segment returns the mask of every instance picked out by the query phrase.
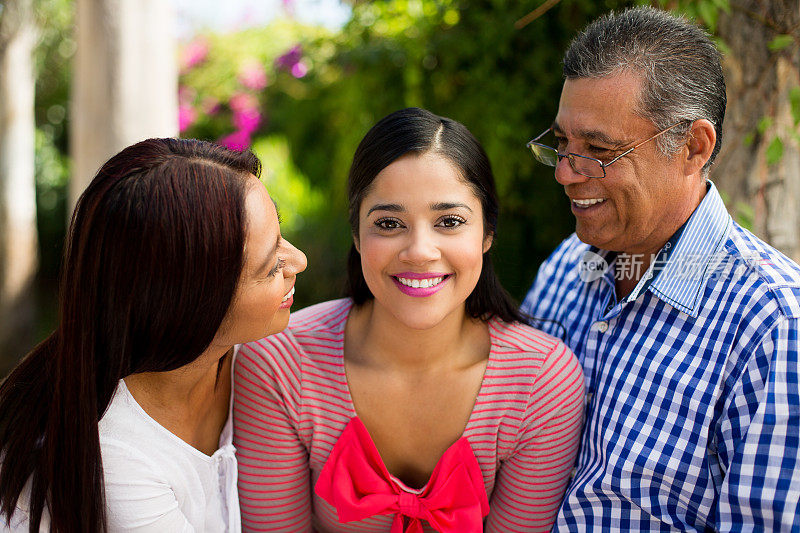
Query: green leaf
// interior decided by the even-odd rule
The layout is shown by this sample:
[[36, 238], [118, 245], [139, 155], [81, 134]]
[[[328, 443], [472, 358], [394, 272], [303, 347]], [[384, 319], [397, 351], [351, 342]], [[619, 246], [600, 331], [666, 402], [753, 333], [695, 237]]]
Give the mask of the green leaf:
[[706, 26], [713, 32], [715, 31], [718, 13], [718, 9], [713, 4], [713, 3], [707, 0], [697, 2], [697, 8], [698, 12]]
[[776, 36], [768, 45], [768, 48], [773, 51], [781, 50], [789, 46], [794, 43], [794, 37], [786, 34]]
[[748, 132], [743, 139], [743, 145], [748, 147], [751, 146], [755, 138], [755, 133], [753, 132]]
[[755, 218], [755, 212], [754, 208], [745, 202], [740, 201], [735, 204], [735, 213], [734, 217], [739, 224], [749, 230], [753, 229]]
[[772, 125], [772, 118], [768, 116], [763, 116], [759, 121], [757, 128], [758, 133], [763, 135], [768, 128]]
[[784, 150], [784, 146], [782, 140], [776, 136], [772, 140], [766, 150], [766, 161], [768, 165], [773, 165], [777, 163], [782, 159]]
[[712, 0], [713, 2], [717, 7], [719, 9], [723, 11], [728, 14], [731, 12], [731, 9], [729, 0]]
[[730, 56], [732, 53], [730, 46], [720, 37], [714, 36], [711, 38], [717, 48], [723, 56]]
[[790, 90], [789, 97], [791, 109], [793, 120], [794, 125], [797, 126], [800, 124], [800, 87], [796, 86]]

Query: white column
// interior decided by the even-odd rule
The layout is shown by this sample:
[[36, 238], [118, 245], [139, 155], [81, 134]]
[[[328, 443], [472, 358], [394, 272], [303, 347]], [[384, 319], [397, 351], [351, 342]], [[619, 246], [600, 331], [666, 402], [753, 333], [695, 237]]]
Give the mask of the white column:
[[71, 208], [103, 162], [126, 146], [150, 137], [169, 137], [178, 135], [177, 84], [178, 69], [176, 53], [173, 3], [162, 0], [76, 0], [76, 49], [71, 108], [71, 140], [72, 172], [69, 191]]

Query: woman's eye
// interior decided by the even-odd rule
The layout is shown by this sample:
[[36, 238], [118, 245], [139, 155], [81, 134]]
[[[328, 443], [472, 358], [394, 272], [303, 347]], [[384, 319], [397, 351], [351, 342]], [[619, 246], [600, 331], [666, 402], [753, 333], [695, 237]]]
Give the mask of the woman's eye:
[[269, 271], [268, 276], [268, 277], [272, 277], [277, 274], [278, 271], [285, 266], [285, 260], [282, 259], [278, 259], [275, 266]]
[[463, 218], [456, 216], [447, 216], [442, 218], [438, 224], [439, 226], [447, 228], [454, 228], [459, 226], [467, 222]]
[[398, 220], [390, 218], [383, 218], [375, 221], [375, 225], [381, 229], [387, 230], [391, 230], [401, 228], [402, 224]]

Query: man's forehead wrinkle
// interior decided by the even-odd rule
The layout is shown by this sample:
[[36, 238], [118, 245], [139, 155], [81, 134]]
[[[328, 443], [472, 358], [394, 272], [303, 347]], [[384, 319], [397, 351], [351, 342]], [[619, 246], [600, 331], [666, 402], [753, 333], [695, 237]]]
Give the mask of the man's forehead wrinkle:
[[[614, 138], [602, 131], [594, 129], [577, 129], [574, 133], [579, 137], [584, 139], [600, 141], [606, 144], [617, 146], [622, 146], [628, 143], [628, 141]], [[562, 134], [566, 133], [557, 121], [553, 121], [552, 128], [555, 133]]]

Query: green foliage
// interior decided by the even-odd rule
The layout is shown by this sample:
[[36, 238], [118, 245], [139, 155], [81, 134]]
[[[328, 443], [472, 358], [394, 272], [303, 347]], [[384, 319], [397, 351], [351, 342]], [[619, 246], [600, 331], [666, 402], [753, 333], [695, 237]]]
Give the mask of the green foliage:
[[[730, 13], [731, 8], [729, 0], [658, 0], [654, 3], [664, 9], [670, 9], [674, 11], [685, 15], [701, 24], [705, 25], [712, 33], [716, 31], [716, 26], [720, 12]], [[652, 2], [639, 2], [645, 4], [649, 4]]]
[[765, 153], [766, 161], [768, 165], [773, 165], [777, 163], [782, 159], [784, 151], [784, 146], [783, 142], [780, 137], [776, 136], [770, 141]]
[[773, 121], [772, 117], [768, 116], [763, 116], [759, 121], [757, 126], [757, 130], [760, 135], [763, 135], [770, 126], [772, 125]]
[[34, 7], [39, 36], [34, 57], [36, 72], [34, 113], [36, 126], [35, 151], [35, 163], [37, 214], [37, 226], [39, 241], [40, 268], [39, 277], [45, 280], [56, 280], [66, 228], [66, 193], [69, 174], [68, 143], [67, 137], [69, 126], [68, 106], [70, 82], [72, 69], [71, 62], [76, 46], [72, 33], [75, 5], [74, 0], [34, 0]]
[[790, 91], [789, 96], [792, 118], [793, 116], [793, 123], [796, 128], [800, 122], [800, 87], [794, 86]]
[[767, 46], [772, 51], [778, 51], [783, 49], [795, 43], [795, 39], [792, 35], [782, 34], [783, 35], [778, 35], [770, 41]]
[[737, 202], [734, 211], [733, 215], [736, 221], [743, 227], [751, 231], [754, 229], [755, 215], [755, 211], [752, 206], [744, 202]]
[[303, 229], [309, 218], [313, 218], [322, 209], [325, 199], [322, 190], [313, 187], [308, 180], [293, 163], [290, 156], [290, 148], [284, 135], [270, 135], [258, 138], [252, 147], [252, 151], [259, 157], [263, 166], [261, 180], [267, 188], [279, 208], [282, 230], [290, 235], [294, 235]]

